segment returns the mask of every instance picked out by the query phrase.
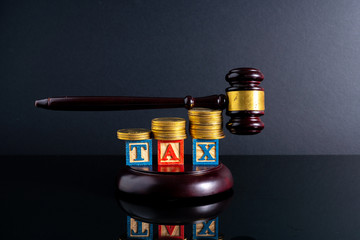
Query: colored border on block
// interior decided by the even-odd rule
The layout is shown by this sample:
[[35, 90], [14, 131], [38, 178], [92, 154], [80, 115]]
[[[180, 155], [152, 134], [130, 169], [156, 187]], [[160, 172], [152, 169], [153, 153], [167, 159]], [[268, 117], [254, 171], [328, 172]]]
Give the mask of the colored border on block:
[[127, 216], [127, 238], [130, 239], [153, 240], [153, 225], [149, 223], [148, 222], [149, 226], [149, 232], [150, 230], [149, 236], [146, 237], [142, 236], [137, 237], [133, 236], [132, 237], [130, 233], [131, 229], [131, 219], [133, 219], [139, 223], [139, 222], [141, 223], [145, 223], [145, 222], [139, 221], [135, 219], [130, 217], [131, 216]]
[[[158, 147], [158, 158], [157, 156], [158, 165], [183, 165], [184, 163], [184, 140], [168, 140], [170, 141], [164, 140], [158, 140], [157, 149]], [[166, 163], [160, 162], [161, 155], [161, 151], [160, 144], [163, 143], [180, 143], [180, 151], [179, 155], [180, 161], [179, 163]]]
[[203, 239], [218, 239], [218, 234], [219, 236], [218, 231], [219, 233], [218, 224], [218, 217], [214, 219], [211, 219], [215, 221], [215, 232], [213, 236], [197, 235], [196, 230], [196, 225], [199, 224], [203, 224], [204, 222], [208, 222], [210, 221], [205, 221], [200, 223], [194, 224], [193, 225], [193, 239], [195, 240], [200, 239], [198, 240]]
[[[193, 139], [193, 165], [219, 165], [219, 140], [217, 139]], [[198, 162], [196, 160], [196, 143], [198, 143], [199, 142], [215, 142], [216, 152], [215, 151], [216, 157], [216, 161], [214, 162], [206, 162], [208, 161]]]
[[[158, 225], [158, 239], [184, 239], [184, 225]], [[161, 231], [162, 227], [166, 227], [167, 226], [179, 226], [180, 236], [163, 236], [161, 235]]]
[[[148, 139], [146, 140], [128, 140], [125, 142], [126, 146], [126, 165], [131, 166], [141, 166], [152, 165], [152, 139]], [[132, 143], [148, 143], [149, 149], [149, 162], [148, 162], [130, 163], [130, 151], [129, 144]]]

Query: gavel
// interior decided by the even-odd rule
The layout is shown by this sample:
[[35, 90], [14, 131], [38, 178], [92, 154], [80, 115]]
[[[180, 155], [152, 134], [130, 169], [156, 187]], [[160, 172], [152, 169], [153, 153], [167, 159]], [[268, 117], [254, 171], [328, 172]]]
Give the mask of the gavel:
[[230, 116], [230, 120], [227, 122], [226, 127], [232, 134], [245, 135], [250, 135], [259, 133], [264, 129], [264, 124], [259, 117], [264, 115], [265, 106], [264, 101], [264, 89], [259, 86], [264, 77], [260, 70], [253, 68], [236, 68], [229, 71], [225, 77], [226, 81], [230, 83], [230, 87], [226, 88], [226, 95], [221, 94], [195, 98], [191, 96], [187, 96], [183, 98], [157, 97], [136, 97], [114, 96], [88, 96], [84, 97], [80, 96], [54, 97], [35, 101], [35, 106], [46, 109], [55, 110], [78, 111], [105, 111], [128, 110], [154, 109], [175, 108], [182, 108], [191, 109], [195, 107], [201, 107], [215, 109], [226, 109], [226, 115]]

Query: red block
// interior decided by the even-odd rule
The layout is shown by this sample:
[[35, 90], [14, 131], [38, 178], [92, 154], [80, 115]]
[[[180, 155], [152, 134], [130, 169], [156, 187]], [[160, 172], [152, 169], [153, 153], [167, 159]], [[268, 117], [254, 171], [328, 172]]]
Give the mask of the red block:
[[159, 225], [158, 227], [158, 231], [159, 239], [184, 239], [184, 225]]
[[172, 140], [170, 141], [158, 140], [158, 165], [183, 165], [184, 163], [184, 140]]

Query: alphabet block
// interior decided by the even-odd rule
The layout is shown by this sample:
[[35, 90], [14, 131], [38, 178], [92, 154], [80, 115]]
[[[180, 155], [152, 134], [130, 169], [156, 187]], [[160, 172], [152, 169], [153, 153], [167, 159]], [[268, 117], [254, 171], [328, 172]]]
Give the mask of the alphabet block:
[[130, 166], [152, 165], [152, 142], [151, 138], [146, 140], [130, 140], [126, 141], [126, 164]]
[[158, 228], [158, 234], [159, 239], [184, 239], [184, 225], [159, 225]]
[[193, 165], [218, 165], [219, 163], [219, 140], [217, 139], [193, 139]]
[[158, 140], [158, 165], [183, 165], [184, 163], [184, 140], [172, 140], [170, 141]]
[[152, 224], [147, 223], [139, 221], [129, 216], [127, 218], [127, 235], [128, 239], [133, 239], [152, 240], [153, 238], [153, 228]]
[[201, 223], [193, 224], [193, 238], [194, 240], [199, 239], [218, 239], [218, 218], [216, 218], [211, 220], [202, 222]]

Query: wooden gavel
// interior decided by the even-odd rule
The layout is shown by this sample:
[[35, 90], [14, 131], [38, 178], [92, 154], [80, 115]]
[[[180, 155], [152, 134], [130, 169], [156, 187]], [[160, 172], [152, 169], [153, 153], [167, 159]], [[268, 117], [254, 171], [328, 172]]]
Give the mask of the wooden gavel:
[[195, 98], [188, 96], [184, 98], [152, 97], [135, 97], [113, 96], [93, 96], [83, 97], [79, 96], [59, 97], [49, 98], [35, 101], [35, 106], [41, 108], [53, 110], [80, 111], [102, 111], [125, 110], [155, 109], [170, 108], [183, 108], [190, 109], [196, 107], [202, 107], [216, 109], [226, 109], [226, 115], [230, 116], [230, 119], [226, 126], [229, 131], [234, 134], [244, 135], [248, 135], [260, 133], [264, 127], [264, 125], [260, 118], [264, 113], [265, 108], [264, 99], [264, 89], [258, 85], [265, 78], [259, 69], [251, 68], [237, 68], [229, 71], [225, 78], [229, 82], [231, 86], [226, 89], [226, 96], [222, 94]]

